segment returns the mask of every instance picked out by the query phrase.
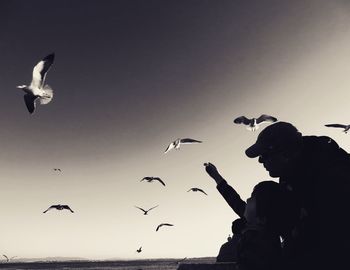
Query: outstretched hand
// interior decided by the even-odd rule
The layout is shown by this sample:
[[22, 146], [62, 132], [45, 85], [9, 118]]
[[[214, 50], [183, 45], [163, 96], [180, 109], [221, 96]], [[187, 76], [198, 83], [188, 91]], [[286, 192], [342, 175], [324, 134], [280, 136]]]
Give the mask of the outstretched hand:
[[213, 178], [217, 183], [218, 185], [223, 179], [219, 173], [217, 169], [212, 163], [208, 162], [209, 163], [204, 163], [205, 169], [209, 176]]

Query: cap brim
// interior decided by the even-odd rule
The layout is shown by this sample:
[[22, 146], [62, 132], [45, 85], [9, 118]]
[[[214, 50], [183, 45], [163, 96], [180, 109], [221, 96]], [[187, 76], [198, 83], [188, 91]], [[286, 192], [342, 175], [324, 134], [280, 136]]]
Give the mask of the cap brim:
[[247, 149], [246, 149], [245, 153], [249, 158], [253, 158], [257, 157], [262, 153], [262, 149], [261, 145], [260, 145], [256, 143], [254, 144]]

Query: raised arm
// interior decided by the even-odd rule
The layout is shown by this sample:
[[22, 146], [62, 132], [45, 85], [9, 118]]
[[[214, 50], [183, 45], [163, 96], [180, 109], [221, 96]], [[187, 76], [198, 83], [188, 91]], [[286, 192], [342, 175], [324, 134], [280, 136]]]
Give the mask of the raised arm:
[[205, 168], [208, 175], [212, 177], [215, 181], [217, 185], [217, 188], [220, 193], [232, 209], [240, 218], [244, 218], [244, 214], [246, 203], [245, 201], [241, 199], [239, 195], [234, 188], [231, 187], [227, 182], [219, 173], [214, 165], [210, 163], [204, 163]]

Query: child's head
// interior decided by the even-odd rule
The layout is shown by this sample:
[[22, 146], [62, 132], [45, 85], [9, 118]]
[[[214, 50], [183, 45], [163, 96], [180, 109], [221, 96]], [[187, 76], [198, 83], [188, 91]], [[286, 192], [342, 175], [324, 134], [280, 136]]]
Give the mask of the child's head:
[[248, 223], [256, 225], [261, 225], [273, 232], [283, 235], [293, 227], [298, 216], [298, 207], [291, 191], [284, 188], [284, 186], [273, 181], [264, 181], [257, 184], [254, 188], [250, 198], [248, 199], [244, 215]]
[[232, 233], [235, 234], [241, 234], [243, 230], [244, 229], [246, 224], [246, 220], [243, 218], [239, 218], [235, 220], [232, 223], [231, 230], [232, 228]]

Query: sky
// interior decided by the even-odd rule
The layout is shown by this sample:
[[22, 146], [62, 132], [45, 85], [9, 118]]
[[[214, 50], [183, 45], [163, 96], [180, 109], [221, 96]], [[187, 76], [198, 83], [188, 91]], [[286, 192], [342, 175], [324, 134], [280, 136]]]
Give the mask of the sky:
[[[0, 100], [0, 162], [1, 254], [22, 257], [66, 256], [93, 259], [122, 258], [130, 259], [215, 256], [231, 231], [231, 222], [237, 217], [217, 191], [215, 183], [205, 172], [203, 162], [213, 162], [223, 176], [246, 200], [255, 184], [271, 178], [257, 160], [247, 158], [243, 152], [254, 142], [261, 129], [251, 132], [241, 125], [234, 124], [233, 119], [239, 116], [257, 117], [264, 113], [292, 123], [305, 135], [326, 135], [335, 139], [342, 148], [350, 152], [350, 138], [340, 130], [324, 127], [329, 123], [350, 124], [348, 111], [350, 82], [350, 4], [346, 1], [311, 0], [307, 1], [245, 0], [129, 0], [107, 1], [1, 0], [0, 5], [0, 76], [2, 96]], [[45, 80], [55, 90], [52, 103], [38, 106], [33, 116], [28, 113], [23, 100], [23, 92], [15, 86], [30, 83], [33, 66], [51, 52], [55, 53], [55, 61]], [[164, 155], [165, 147], [176, 138], [190, 138], [201, 140], [203, 144], [187, 145]], [[67, 204], [76, 212], [56, 211], [42, 212], [53, 204]], [[139, 182], [144, 176], [159, 176], [166, 184]], [[133, 206], [148, 208], [159, 205], [146, 216]], [[209, 195], [186, 191], [193, 187], [203, 188]], [[157, 225], [164, 222], [175, 224], [155, 231]], [[60, 174], [52, 168], [62, 168]], [[144, 251], [135, 253], [141, 245]]]

